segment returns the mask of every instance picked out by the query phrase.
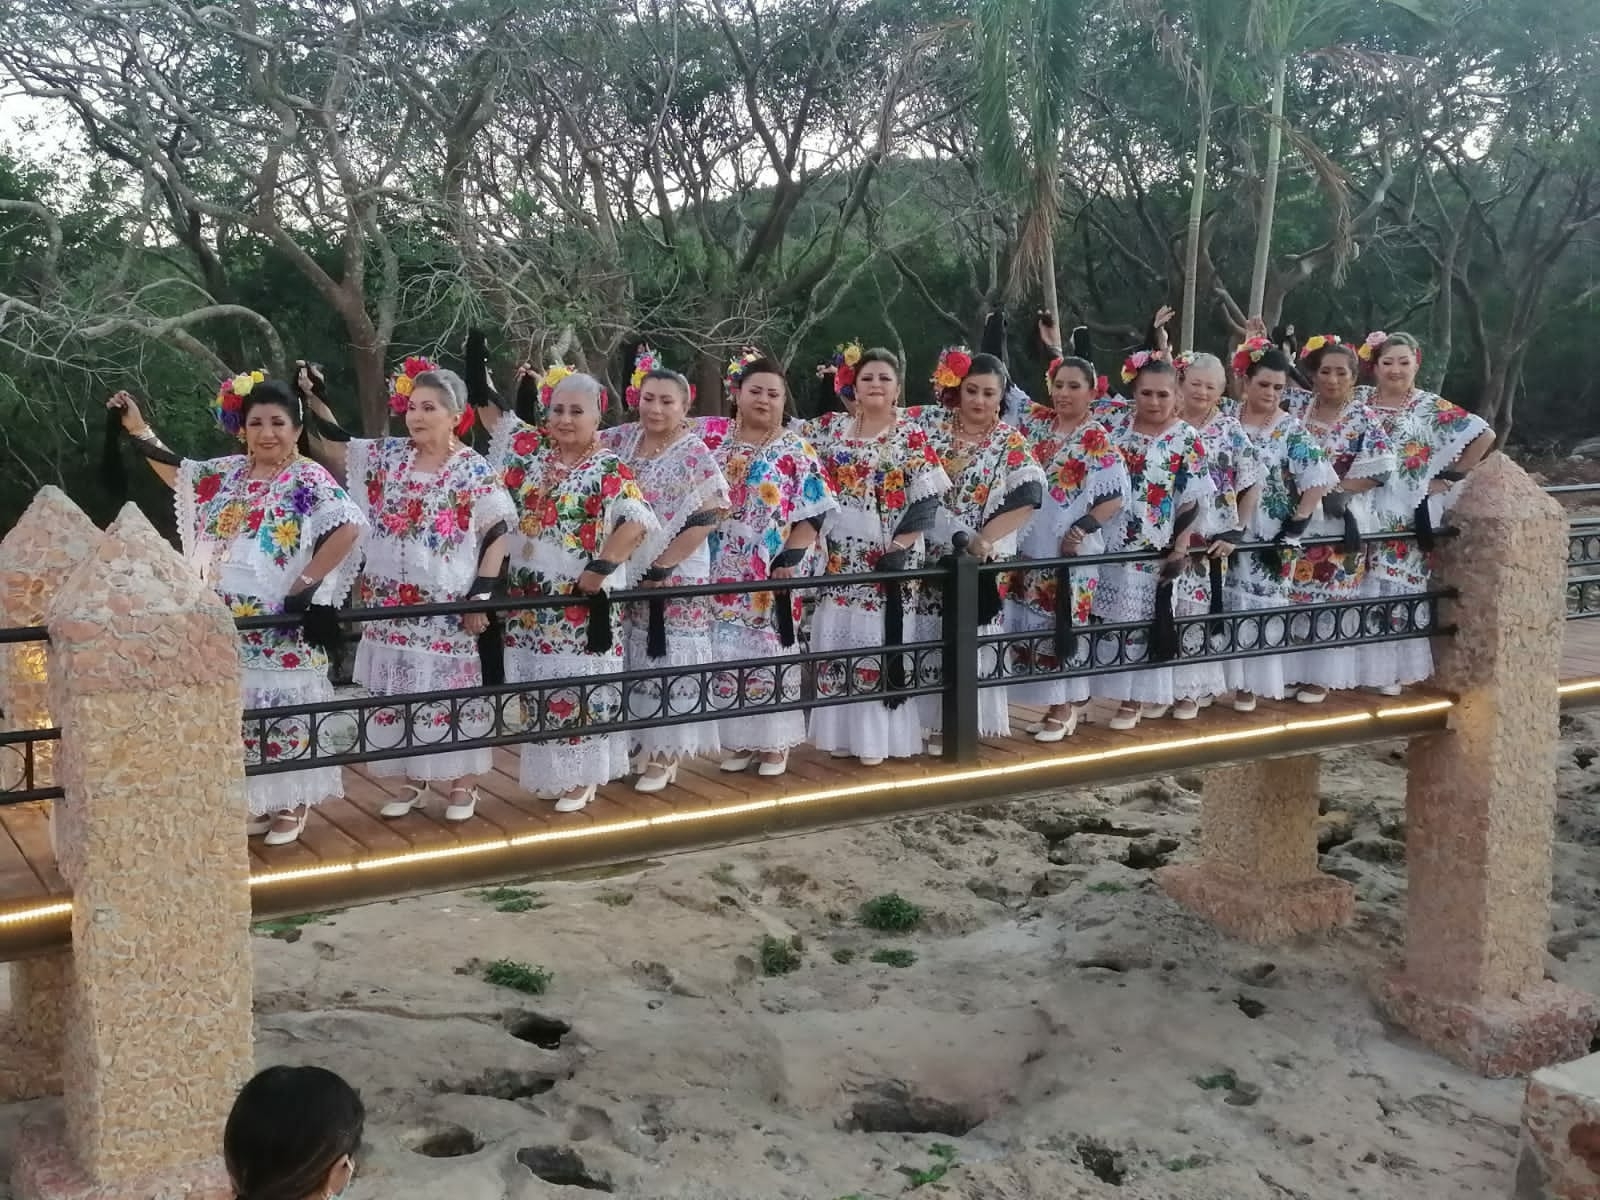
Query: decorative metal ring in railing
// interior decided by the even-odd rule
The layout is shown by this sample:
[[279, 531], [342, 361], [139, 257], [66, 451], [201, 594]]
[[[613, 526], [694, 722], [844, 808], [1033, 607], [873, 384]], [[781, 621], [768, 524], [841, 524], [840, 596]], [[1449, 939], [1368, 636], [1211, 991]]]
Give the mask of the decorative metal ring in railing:
[[[32, 801], [60, 799], [63, 794], [62, 789], [46, 782], [53, 774], [46, 760], [60, 740], [59, 727], [0, 732], [0, 807]], [[41, 747], [51, 748], [41, 751]]]
[[[1568, 579], [1566, 585], [1566, 614], [1569, 620], [1600, 616], [1600, 567], [1600, 515], [1579, 514], [1572, 517], [1568, 524]], [[1544, 489], [1547, 494], [1564, 497], [1593, 493], [1600, 499], [1600, 484], [1551, 485]]]
[[[1438, 625], [1437, 601], [1450, 593], [1440, 591], [1265, 610], [1232, 611], [1178, 619], [1177, 657], [1155, 662], [1148, 652], [1148, 623], [1086, 625], [1067, 663], [1050, 665], [1054, 633], [979, 635], [982, 579], [1022, 567], [1053, 569], [1155, 561], [1160, 554], [1138, 553], [984, 564], [964, 555], [913, 571], [697, 585], [617, 593], [612, 601], [675, 599], [742, 592], [811, 593], [882, 584], [938, 588], [943, 600], [939, 630], [907, 628], [922, 637], [897, 646], [832, 651], [801, 648], [780, 657], [518, 682], [439, 692], [346, 696], [327, 702], [249, 710], [243, 714], [248, 774], [259, 775], [452, 751], [630, 731], [752, 714], [770, 714], [873, 701], [908, 702], [927, 696], [942, 697], [945, 757], [964, 761], [977, 751], [977, 690], [1021, 678], [1065, 678], [1400, 640], [1453, 632]], [[571, 596], [552, 596], [400, 606], [346, 612], [340, 619], [354, 623], [478, 612], [507, 612], [569, 605]], [[241, 618], [241, 630], [283, 624], [284, 616]], [[1283, 549], [1266, 544], [1240, 546], [1240, 554]], [[1363, 540], [1406, 540], [1415, 535], [1386, 533]], [[1341, 545], [1341, 539], [1309, 539], [1307, 547]]]

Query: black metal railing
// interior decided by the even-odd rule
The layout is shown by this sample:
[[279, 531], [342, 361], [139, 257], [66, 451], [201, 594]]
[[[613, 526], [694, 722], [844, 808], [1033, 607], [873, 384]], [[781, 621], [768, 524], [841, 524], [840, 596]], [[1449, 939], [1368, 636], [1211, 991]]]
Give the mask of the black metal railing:
[[[1600, 515], [1578, 515], [1569, 519], [1566, 594], [1566, 611], [1568, 620], [1600, 617]], [[1600, 484], [1548, 485], [1545, 492], [1558, 498], [1592, 494], [1600, 501]]]
[[[833, 651], [800, 646], [780, 657], [639, 670], [391, 696], [359, 695], [318, 703], [248, 710], [243, 717], [247, 741], [280, 749], [246, 766], [251, 775], [646, 729], [740, 716], [765, 715], [876, 701], [903, 703], [931, 696], [940, 697], [945, 757], [968, 762], [978, 749], [977, 695], [980, 689], [1033, 680], [1067, 679], [1447, 634], [1436, 608], [1446, 591], [1259, 610], [1227, 611], [1178, 618], [1176, 655], [1158, 658], [1151, 651], [1149, 622], [1093, 623], [1072, 629], [1073, 648], [1063, 661], [1041, 667], [1053, 657], [1054, 631], [979, 634], [980, 594], [987, 578], [1019, 569], [1080, 568], [1155, 561], [1159, 553], [1135, 553], [983, 564], [965, 555], [913, 571], [682, 586], [616, 594], [612, 602], [682, 599], [745, 592], [810, 593], [865, 587], [937, 589], [942, 599], [940, 626], [902, 644]], [[506, 598], [478, 604], [442, 603], [350, 611], [340, 617], [351, 624], [486, 611], [501, 612], [568, 606], [572, 596]], [[265, 616], [240, 619], [241, 629], [271, 627], [284, 619]], [[1240, 547], [1240, 554], [1270, 551], [1266, 544]], [[1306, 547], [1341, 544], [1332, 538], [1309, 541]], [[1395, 540], [1384, 533], [1365, 540]]]
[[63, 794], [62, 788], [53, 784], [53, 771], [42, 769], [40, 749], [60, 742], [60, 728], [52, 728], [0, 731], [0, 806], [31, 801], [60, 799]]

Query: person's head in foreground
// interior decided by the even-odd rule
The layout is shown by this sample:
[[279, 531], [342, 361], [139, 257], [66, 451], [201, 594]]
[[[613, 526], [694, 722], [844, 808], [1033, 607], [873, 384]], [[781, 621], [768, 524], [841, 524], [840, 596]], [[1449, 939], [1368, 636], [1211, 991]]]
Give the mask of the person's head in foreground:
[[318, 1067], [275, 1066], [262, 1071], [246, 1084], [234, 1102], [224, 1132], [224, 1159], [237, 1200], [332, 1200], [347, 1191], [356, 1174], [355, 1156], [363, 1134], [365, 1111], [358, 1093], [338, 1075]]

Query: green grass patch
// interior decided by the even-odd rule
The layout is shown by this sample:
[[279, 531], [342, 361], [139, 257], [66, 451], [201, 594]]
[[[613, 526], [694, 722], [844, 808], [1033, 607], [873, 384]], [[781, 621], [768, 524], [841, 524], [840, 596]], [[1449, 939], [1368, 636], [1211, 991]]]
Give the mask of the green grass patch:
[[488, 983], [532, 995], [542, 995], [547, 991], [554, 978], [553, 973], [540, 966], [517, 962], [506, 958], [489, 963], [483, 970], [483, 978]]
[[1208, 1161], [1203, 1155], [1195, 1154], [1184, 1158], [1173, 1159], [1166, 1162], [1165, 1166], [1168, 1171], [1174, 1173], [1204, 1167]]
[[1231, 1090], [1237, 1087], [1238, 1083], [1236, 1075], [1230, 1070], [1224, 1070], [1213, 1075], [1194, 1077], [1195, 1084], [1203, 1090]]
[[868, 900], [860, 907], [859, 918], [862, 924], [869, 928], [884, 932], [906, 932], [919, 926], [924, 918], [924, 909], [895, 893], [887, 893]]
[[477, 898], [493, 906], [496, 911], [507, 913], [518, 913], [531, 911], [548, 907], [548, 903], [542, 900], [542, 893], [528, 889], [511, 887], [498, 887], [473, 893]]
[[707, 878], [723, 887], [734, 888], [738, 887], [734, 864], [725, 862], [720, 864], [715, 868], [707, 873]]
[[897, 1168], [898, 1172], [908, 1179], [907, 1192], [942, 1180], [956, 1164], [957, 1152], [954, 1147], [941, 1143], [935, 1143], [929, 1147], [929, 1152], [934, 1161], [926, 1167], [920, 1168], [901, 1166]]
[[345, 910], [328, 910], [328, 911], [298, 914], [278, 919], [255, 923], [251, 927], [253, 933], [267, 936], [280, 937], [292, 931], [296, 931], [310, 925], [326, 923]]
[[796, 939], [785, 940], [768, 935], [762, 939], [758, 953], [759, 960], [763, 973], [768, 976], [777, 976], [791, 973], [802, 964], [802, 956]]
[[1124, 893], [1129, 890], [1126, 885], [1112, 881], [1101, 881], [1090, 885], [1087, 889], [1090, 892], [1100, 894], [1117, 894]]
[[870, 958], [871, 962], [898, 968], [909, 967], [916, 963], [918, 956], [914, 951], [902, 948], [882, 948], [873, 952]]
[[846, 947], [841, 947], [833, 950], [831, 956], [835, 962], [843, 965], [847, 965], [854, 961], [857, 955], [856, 949]]
[[604, 891], [597, 895], [596, 899], [601, 903], [614, 908], [626, 907], [634, 901], [634, 892]]

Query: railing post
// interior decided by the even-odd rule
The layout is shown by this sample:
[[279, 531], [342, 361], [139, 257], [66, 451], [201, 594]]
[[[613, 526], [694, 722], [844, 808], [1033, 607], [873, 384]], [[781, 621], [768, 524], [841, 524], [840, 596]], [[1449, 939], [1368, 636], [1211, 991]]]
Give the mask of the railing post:
[[1388, 1016], [1445, 1056], [1488, 1076], [1516, 1075], [1586, 1054], [1597, 1019], [1593, 998], [1545, 978], [1544, 963], [1550, 924], [1559, 702], [1567, 547], [1564, 513], [1514, 462], [1496, 453], [1471, 474], [1451, 514], [1459, 533], [1438, 554], [1436, 582], [1459, 593], [1448, 612], [1458, 632], [1437, 646], [1435, 683], [1458, 696], [1448, 732], [1413, 739], [1409, 747], [1407, 794], [1407, 927], [1404, 964], [1378, 984], [1378, 1001]]
[[51, 709], [63, 730], [56, 776], [65, 793], [58, 822], [59, 865], [73, 892], [71, 997], [64, 1032], [62, 1114], [41, 1114], [18, 1135], [13, 1181], [16, 1200], [63, 1200], [67, 1197], [179, 1195], [201, 1200], [229, 1195], [218, 1154], [223, 1124], [237, 1090], [252, 1070], [250, 899], [245, 839], [238, 655], [231, 614], [131, 505], [106, 532], [100, 548], [73, 573], [49, 608]]
[[[103, 536], [90, 519], [57, 487], [43, 487], [0, 544], [0, 627], [43, 626], [47, 609], [73, 571], [99, 548]], [[11, 963], [11, 1011], [9, 1023], [0, 1027], [0, 1102], [27, 1099], [60, 1092], [61, 1039], [71, 980], [70, 949]], [[47, 692], [48, 646], [42, 641], [0, 646], [0, 705], [6, 730], [47, 728], [53, 724]], [[40, 787], [52, 782], [53, 746], [35, 746], [35, 784]], [[0, 778], [0, 787], [12, 785], [11, 778]]]
[[945, 760], [954, 763], [971, 763], [977, 760], [979, 751], [978, 718], [979, 648], [977, 638], [979, 611], [979, 561], [966, 553], [956, 553], [944, 583], [942, 676], [943, 690], [943, 743]]

